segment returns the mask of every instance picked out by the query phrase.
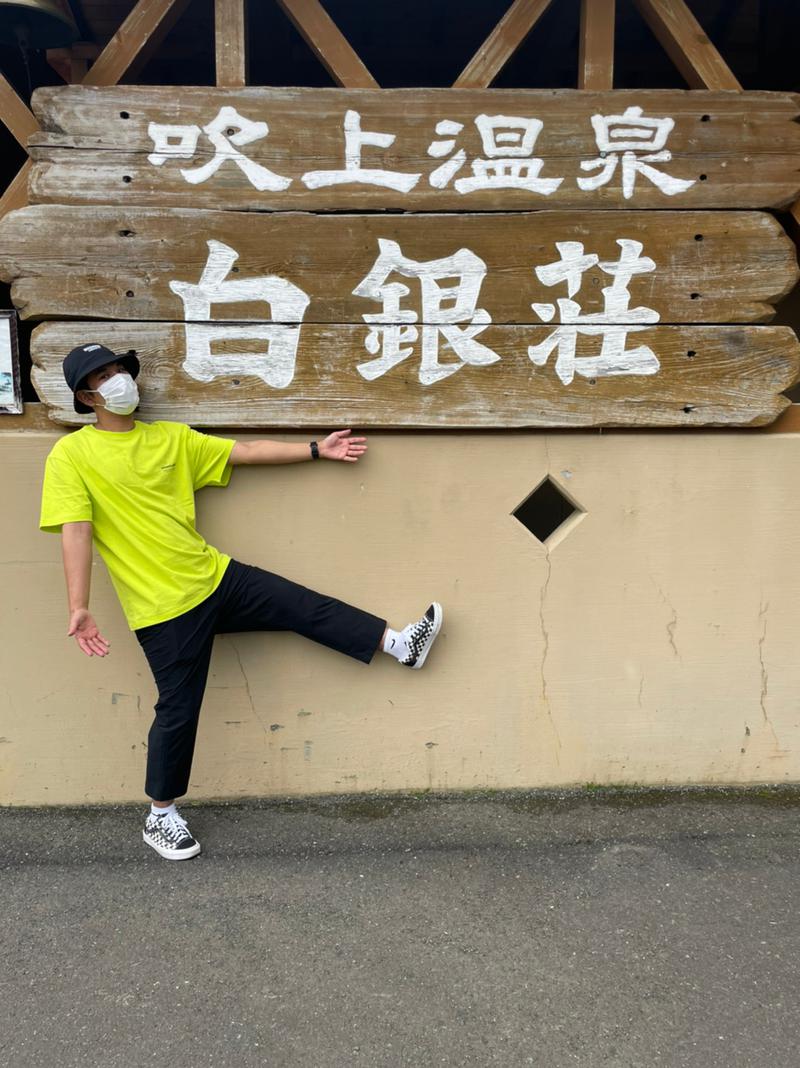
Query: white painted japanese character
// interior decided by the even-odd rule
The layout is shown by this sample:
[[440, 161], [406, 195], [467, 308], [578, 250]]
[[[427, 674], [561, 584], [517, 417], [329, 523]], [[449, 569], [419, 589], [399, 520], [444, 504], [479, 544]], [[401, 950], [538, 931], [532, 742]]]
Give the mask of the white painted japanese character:
[[361, 130], [361, 115], [355, 110], [347, 110], [344, 122], [345, 142], [345, 168], [340, 170], [321, 170], [305, 172], [301, 179], [308, 188], [313, 189], [340, 184], [357, 183], [382, 186], [401, 192], [408, 192], [416, 185], [422, 174], [403, 173], [374, 168], [362, 167], [361, 155], [363, 146], [367, 145], [386, 148], [393, 144], [396, 135]]
[[[231, 280], [225, 280], [239, 254], [228, 245], [212, 239], [207, 242], [209, 254], [198, 284], [170, 281], [170, 288], [184, 303], [186, 354], [183, 369], [196, 380], [207, 382], [224, 375], [237, 376], [253, 375], [262, 379], [270, 388], [285, 389], [293, 380], [301, 323], [310, 298], [293, 283], [275, 275]], [[271, 321], [248, 324], [224, 324], [211, 321], [211, 304], [239, 303], [256, 302], [268, 304]], [[212, 353], [212, 345], [230, 341], [263, 343], [265, 352], [254, 355], [248, 352], [217, 354]]]
[[[216, 117], [202, 129], [215, 149], [215, 154], [206, 164], [190, 169], [181, 169], [181, 174], [189, 184], [204, 183], [228, 161], [235, 163], [258, 191], [283, 191], [291, 184], [291, 180], [278, 175], [238, 151], [238, 147], [249, 144], [266, 136], [270, 130], [266, 122], [255, 122], [240, 115], [234, 107], [226, 106], [221, 108]], [[192, 158], [195, 154], [201, 130], [197, 125], [178, 126], [149, 123], [148, 131], [156, 150], [148, 156], [149, 163], [159, 167], [170, 158]]]
[[[475, 119], [486, 158], [474, 159], [471, 164], [472, 176], [457, 179], [454, 184], [455, 189], [462, 194], [484, 189], [517, 188], [549, 196], [561, 185], [563, 178], [547, 179], [539, 177], [544, 160], [532, 156], [536, 141], [544, 125], [539, 119], [481, 114]], [[463, 129], [463, 124], [443, 119], [436, 126], [436, 134], [447, 139], [432, 142], [426, 150], [432, 158], [441, 158], [452, 152], [456, 144], [455, 138]], [[465, 150], [461, 149], [432, 172], [428, 181], [436, 188], [444, 188], [463, 166], [467, 158]]]
[[685, 191], [695, 184], [695, 180], [680, 179], [664, 173], [648, 164], [670, 162], [672, 153], [664, 147], [668, 136], [674, 126], [674, 119], [667, 117], [654, 119], [642, 117], [642, 107], [628, 107], [622, 115], [603, 116], [595, 114], [591, 119], [600, 156], [593, 160], [581, 161], [580, 166], [584, 172], [600, 168], [599, 173], [588, 178], [577, 177], [577, 185], [584, 190], [594, 190], [608, 183], [612, 178], [621, 159], [622, 169], [622, 191], [625, 199], [632, 198], [637, 172], [647, 178], [667, 196], [673, 196]]
[[154, 143], [154, 151], [146, 157], [153, 166], [160, 166], [172, 159], [191, 159], [195, 154], [201, 132], [201, 128], [195, 124], [183, 125], [172, 125], [150, 122], [148, 128], [148, 134]]
[[[358, 365], [358, 372], [369, 381], [378, 378], [412, 355], [414, 343], [421, 339], [419, 382], [429, 386], [453, 374], [466, 364], [481, 366], [492, 364], [500, 359], [497, 353], [473, 339], [492, 322], [486, 309], [476, 307], [481, 286], [486, 273], [486, 263], [464, 247], [449, 257], [421, 262], [406, 258], [395, 240], [379, 239], [379, 255], [373, 268], [352, 293], [383, 303], [382, 312], [363, 314], [364, 321], [371, 325], [365, 341], [366, 350], [376, 358]], [[421, 315], [409, 308], [401, 308], [401, 301], [410, 294], [410, 288], [402, 282], [388, 282], [391, 273], [419, 280], [421, 289]], [[440, 346], [442, 339], [457, 358], [457, 362], [440, 363]], [[445, 279], [453, 279], [457, 284], [449, 286], [440, 285]]]
[[[655, 374], [661, 366], [654, 352], [645, 345], [626, 350], [627, 335], [647, 328], [636, 324], [657, 322], [660, 317], [656, 310], [643, 306], [630, 308], [629, 283], [634, 276], [655, 270], [655, 261], [641, 254], [643, 246], [638, 240], [616, 239], [621, 251], [618, 261], [602, 261], [594, 254], [585, 254], [583, 243], [572, 241], [555, 243], [562, 259], [534, 270], [541, 283], [550, 286], [563, 282], [567, 283], [569, 297], [557, 300], [561, 323], [542, 343], [528, 347], [528, 355], [536, 366], [544, 366], [551, 352], [558, 352], [554, 370], [563, 384], [569, 385], [576, 374], [589, 378], [628, 374], [641, 375]], [[604, 310], [583, 315], [580, 305], [571, 299], [580, 289], [583, 273], [596, 265], [613, 279], [612, 285], [602, 288]], [[602, 336], [600, 355], [580, 358], [576, 353], [578, 335]], [[556, 310], [555, 305], [534, 303], [531, 307], [543, 321], [552, 322]]]

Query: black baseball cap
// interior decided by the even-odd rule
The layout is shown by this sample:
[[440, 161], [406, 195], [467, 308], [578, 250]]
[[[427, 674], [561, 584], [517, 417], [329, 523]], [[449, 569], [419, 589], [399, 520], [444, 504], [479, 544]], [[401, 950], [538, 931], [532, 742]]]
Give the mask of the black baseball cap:
[[[87, 343], [71, 350], [63, 362], [63, 372], [67, 383], [74, 395], [81, 389], [87, 388], [85, 380], [92, 372], [109, 363], [120, 362], [124, 365], [134, 379], [138, 376], [140, 368], [139, 360], [133, 352], [117, 354], [105, 346], [95, 343]], [[75, 411], [81, 414], [89, 414], [94, 410], [73, 397]]]

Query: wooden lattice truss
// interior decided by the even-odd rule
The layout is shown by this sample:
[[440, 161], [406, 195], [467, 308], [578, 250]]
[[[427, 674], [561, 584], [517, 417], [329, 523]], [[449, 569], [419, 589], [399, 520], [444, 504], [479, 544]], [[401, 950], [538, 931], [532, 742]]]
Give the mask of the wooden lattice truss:
[[[149, 58], [188, 5], [189, 0], [139, 0], [89, 68], [85, 46], [78, 45], [50, 59], [66, 80], [92, 86], [111, 86]], [[683, 0], [634, 0], [637, 8], [691, 88], [741, 91], [742, 87]], [[372, 75], [318, 0], [277, 0], [338, 85], [347, 88], [380, 88]], [[455, 81], [454, 88], [487, 88], [520, 46], [553, 0], [515, 0]], [[578, 88], [599, 91], [613, 89], [615, 0], [582, 0], [581, 10]], [[236, 88], [247, 84], [245, 0], [215, 0], [216, 85]], [[36, 118], [0, 71], [0, 118], [23, 147], [27, 148], [28, 137], [39, 129]], [[0, 198], [0, 216], [27, 203], [27, 185], [31, 162], [27, 161]], [[800, 201], [791, 210], [800, 222]]]

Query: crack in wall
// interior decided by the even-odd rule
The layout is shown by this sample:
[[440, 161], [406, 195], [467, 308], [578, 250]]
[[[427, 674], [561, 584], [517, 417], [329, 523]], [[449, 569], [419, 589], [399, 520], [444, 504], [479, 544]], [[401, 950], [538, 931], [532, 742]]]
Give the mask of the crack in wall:
[[547, 689], [547, 683], [545, 671], [545, 666], [549, 651], [549, 635], [545, 624], [544, 613], [545, 601], [552, 573], [552, 565], [549, 552], [545, 549], [545, 557], [547, 568], [546, 578], [541, 590], [539, 611], [540, 619], [540, 624], [544, 645], [540, 668], [542, 701], [556, 741], [556, 762], [560, 764], [559, 752], [561, 748], [561, 739], [553, 716]]
[[775, 756], [784, 756], [789, 752], [781, 746], [772, 722], [768, 714], [766, 705], [767, 701], [769, 681], [768, 671], [764, 657], [764, 646], [767, 634], [767, 617], [770, 601], [761, 604], [759, 612], [759, 620], [762, 626], [758, 644], [759, 659], [761, 683], [759, 701], [763, 719], [771, 734], [775, 745]]
[[248, 678], [244, 669], [239, 651], [235, 643], [229, 637], [229, 643], [235, 655], [244, 683], [251, 710], [254, 717], [261, 726], [265, 734], [269, 733], [268, 729], [256, 710], [252, 695]]
[[[545, 668], [549, 650], [549, 635], [545, 623], [544, 610], [547, 593], [552, 574], [552, 564], [549, 549], [544, 545], [546, 568], [546, 577], [541, 589], [539, 611], [541, 632], [544, 644], [540, 668], [542, 699], [549, 723], [553, 732], [556, 744], [555, 752], [557, 765], [560, 765], [560, 759], [561, 739], [553, 716], [547, 689], [547, 684]], [[547, 474], [549, 478], [551, 464], [547, 436], [544, 440]]]
[[766, 613], [769, 607], [769, 602], [761, 605], [759, 612], [759, 619], [762, 624], [762, 630], [758, 642], [761, 677], [760, 705], [764, 721], [771, 726], [766, 707], [766, 701], [768, 690], [768, 674], [764, 659], [763, 650], [766, 637], [767, 627]]
[[676, 659], [681, 659], [681, 657], [675, 641], [675, 632], [678, 620], [678, 616], [674, 607], [669, 601], [661, 587], [653, 580], [662, 602], [668, 607], [672, 615], [671, 621], [667, 623], [666, 628], [669, 642]]

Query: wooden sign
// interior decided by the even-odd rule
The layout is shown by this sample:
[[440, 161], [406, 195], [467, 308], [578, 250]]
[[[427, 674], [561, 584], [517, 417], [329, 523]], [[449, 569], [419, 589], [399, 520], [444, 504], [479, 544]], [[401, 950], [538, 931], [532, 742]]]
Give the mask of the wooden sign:
[[772, 421], [789, 402], [780, 394], [800, 376], [800, 345], [790, 329], [761, 326], [799, 279], [795, 248], [773, 216], [758, 211], [700, 210], [784, 205], [800, 195], [800, 98], [785, 93], [239, 89], [70, 86], [36, 91], [34, 107], [44, 129], [33, 136], [32, 205], [0, 222], [0, 270], [24, 319], [55, 319], [33, 333], [34, 384], [56, 420], [80, 424], [61, 374], [61, 361], [72, 346], [92, 340], [141, 357], [142, 417], [184, 419], [198, 426], [255, 427], [542, 427], [756, 425]]
[[[800, 373], [800, 346], [790, 327], [658, 326], [628, 336], [629, 348], [657, 354], [658, 368], [654, 373], [605, 374], [600, 358], [601, 340], [597, 335], [580, 336], [574, 354], [565, 347], [538, 362], [530, 357], [530, 348], [549, 345], [550, 331], [542, 327], [488, 326], [480, 340], [492, 354], [492, 363], [460, 362], [457, 352], [441, 353], [442, 378], [424, 387], [420, 382], [420, 359], [403, 360], [388, 373], [369, 379], [358, 368], [371, 358], [364, 351], [364, 328], [351, 325], [303, 325], [291, 382], [285, 387], [264, 381], [276, 370], [253, 352], [250, 370], [241, 354], [243, 334], [234, 335], [234, 356], [224, 354], [231, 340], [219, 338], [218, 372], [187, 367], [186, 326], [176, 323], [65, 322], [40, 325], [32, 334], [33, 382], [55, 421], [73, 426], [94, 420], [76, 414], [60, 368], [65, 354], [74, 346], [93, 340], [120, 352], [134, 350], [141, 361], [139, 418], [185, 421], [195, 426], [230, 427], [320, 428], [329, 426], [444, 428], [532, 427], [762, 425], [773, 421], [790, 403], [780, 392], [794, 383]], [[250, 337], [264, 339], [265, 328], [258, 324]]]
[[[440, 285], [461, 275], [471, 286], [472, 309], [461, 307], [453, 322], [467, 322], [480, 306], [489, 317], [484, 323], [570, 322], [569, 316], [603, 315], [618, 323], [760, 322], [772, 317], [774, 303], [793, 288], [799, 276], [794, 245], [773, 217], [760, 212], [604, 212], [552, 212], [469, 215], [336, 215], [244, 213], [97, 207], [35, 206], [13, 213], [0, 223], [0, 277], [13, 283], [12, 297], [23, 318], [95, 318], [145, 320], [181, 320], [198, 317], [184, 297], [202, 281], [210, 296], [209, 321], [258, 320], [362, 324], [378, 313], [385, 322], [434, 322], [441, 314]], [[617, 278], [617, 290], [624, 275], [629, 275], [630, 304], [613, 297], [609, 308], [603, 291]], [[381, 286], [401, 283], [409, 289], [394, 311], [385, 302]], [[276, 279], [285, 287], [286, 298], [267, 309], [267, 290], [278, 295]], [[300, 291], [299, 304], [288, 297], [290, 285]], [[633, 305], [647, 305], [643, 320]], [[374, 280], [376, 267], [387, 279]]]
[[386, 209], [471, 212], [484, 210], [775, 207], [787, 206], [800, 195], [800, 97], [781, 92], [631, 91], [413, 89], [373, 90], [121, 86], [110, 88], [70, 86], [36, 90], [32, 105], [42, 127], [29, 141], [34, 165], [30, 183], [31, 202], [276, 210]]
[[98, 316], [131, 322], [62, 324], [40, 328], [34, 338], [35, 385], [62, 422], [78, 422], [60, 374], [60, 361], [71, 346], [91, 340], [140, 355], [147, 418], [183, 417], [207, 426], [296, 425], [353, 422], [360, 426], [524, 426], [752, 424], [771, 421], [788, 402], [776, 395], [798, 376], [800, 346], [789, 329], [661, 325], [709, 321], [758, 322], [772, 315], [771, 303], [791, 288], [799, 277], [793, 247], [773, 218], [761, 213], [611, 212], [592, 215], [562, 212], [461, 216], [331, 216], [38, 206], [14, 213], [0, 227], [6, 274], [17, 304], [29, 318]]

